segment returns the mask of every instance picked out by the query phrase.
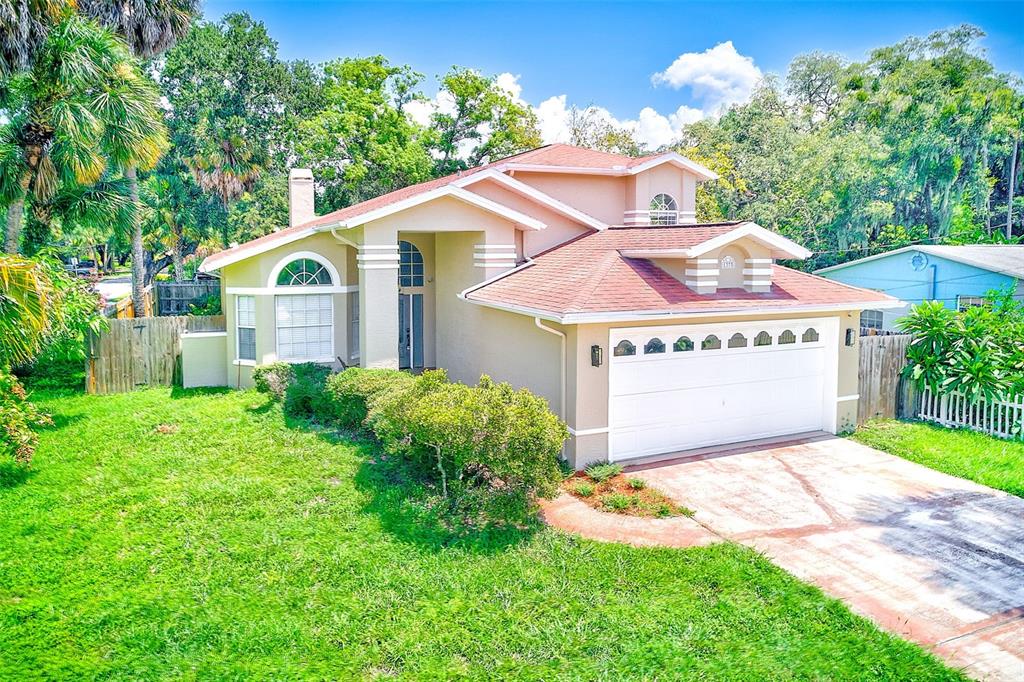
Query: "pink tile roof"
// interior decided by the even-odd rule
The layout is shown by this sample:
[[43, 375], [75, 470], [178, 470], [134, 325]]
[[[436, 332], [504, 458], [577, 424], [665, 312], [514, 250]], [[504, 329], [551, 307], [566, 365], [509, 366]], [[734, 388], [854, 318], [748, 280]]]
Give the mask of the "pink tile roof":
[[220, 263], [246, 253], [259, 253], [266, 247], [286, 240], [291, 236], [307, 232], [311, 229], [353, 218], [435, 189], [441, 188], [461, 179], [485, 170], [498, 168], [506, 164], [513, 163], [581, 168], [604, 168], [631, 167], [647, 161], [657, 155], [638, 158], [586, 149], [565, 144], [551, 144], [450, 175], [403, 188], [324, 215], [302, 224], [283, 229], [209, 256], [204, 263], [204, 269], [208, 271], [218, 268]]
[[698, 294], [649, 260], [623, 257], [619, 250], [654, 248], [687, 248], [734, 230], [738, 222], [681, 227], [612, 228], [602, 232], [589, 234], [537, 256], [532, 264], [469, 292], [467, 298], [477, 302], [520, 307], [558, 315], [628, 312], [676, 312], [683, 313], [755, 310], [822, 305], [848, 305], [855, 307], [894, 300], [887, 295], [846, 285], [778, 265], [773, 266], [773, 286], [769, 293], [751, 293], [741, 289], [722, 289], [714, 294]]

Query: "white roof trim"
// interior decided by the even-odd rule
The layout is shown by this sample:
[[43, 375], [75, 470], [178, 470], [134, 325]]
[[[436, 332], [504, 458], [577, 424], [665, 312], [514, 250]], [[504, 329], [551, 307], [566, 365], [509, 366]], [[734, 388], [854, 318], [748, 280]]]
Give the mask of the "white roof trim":
[[530, 199], [566, 217], [600, 231], [606, 229], [608, 225], [585, 213], [568, 205], [533, 187], [496, 170], [488, 168], [488, 170], [473, 174], [458, 180], [452, 184], [458, 187], [467, 187], [481, 181], [488, 180], [494, 181], [515, 193]]
[[574, 324], [640, 322], [681, 318], [699, 318], [744, 315], [758, 316], [771, 315], [784, 315], [794, 313], [842, 312], [868, 309], [875, 310], [901, 308], [907, 306], [906, 302], [892, 298], [887, 301], [817, 305], [791, 306], [785, 305], [774, 307], [768, 305], [756, 308], [735, 307], [706, 311], [645, 311], [641, 310], [593, 313], [570, 313], [562, 315], [548, 311], [510, 304], [502, 304], [469, 298], [465, 291], [457, 297], [473, 304], [542, 319], [562, 324]]
[[[928, 255], [972, 266], [979, 269], [1020, 279], [1021, 274], [995, 265], [982, 264], [975, 259], [966, 258], [953, 251], [945, 250], [944, 245], [918, 244], [903, 247], [890, 251], [819, 269], [813, 274], [827, 273], [832, 271], [839, 270], [855, 265], [913, 251], [919, 251]], [[966, 247], [979, 246], [997, 248], [1001, 246], [1020, 247], [1020, 245], [1014, 244], [1001, 245], [975, 244], [971, 245], [961, 245]], [[948, 247], [955, 249], [953, 244]]]
[[[236, 253], [232, 253], [233, 249], [206, 257], [199, 266], [198, 271], [205, 273], [209, 273], [248, 258], [313, 235], [320, 230], [312, 228], [305, 229], [284, 235], [279, 239], [271, 239], [255, 248], [245, 248], [245, 244], [239, 246]], [[211, 259], [215, 259], [216, 264], [211, 266], [207, 264]]]
[[665, 163], [670, 163], [696, 175], [702, 180], [713, 180], [719, 177], [716, 173], [674, 152], [669, 152], [634, 166], [628, 167], [624, 165], [605, 168], [566, 166], [512, 162], [503, 163], [496, 166], [496, 170], [509, 171], [514, 171], [592, 175], [625, 176], [635, 175]]
[[812, 255], [810, 251], [794, 242], [752, 222], [746, 222], [725, 233], [688, 248], [642, 249], [620, 249], [621, 255], [628, 258], [670, 258], [693, 259], [714, 250], [728, 245], [742, 238], [749, 238], [762, 243], [775, 251], [782, 252], [785, 257], [804, 260]]
[[315, 229], [319, 230], [334, 229], [350, 229], [403, 211], [443, 197], [451, 197], [505, 218], [530, 229], [541, 230], [546, 228], [546, 224], [532, 217], [491, 200], [458, 187], [452, 183], [429, 191], [414, 195], [408, 198], [366, 213], [337, 221], [318, 225]]

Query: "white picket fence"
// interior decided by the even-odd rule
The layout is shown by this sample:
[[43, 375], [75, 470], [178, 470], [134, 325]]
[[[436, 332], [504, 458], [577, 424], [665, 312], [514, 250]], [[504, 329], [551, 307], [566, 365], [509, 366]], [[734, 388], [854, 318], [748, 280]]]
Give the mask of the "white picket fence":
[[973, 403], [960, 393], [936, 394], [926, 388], [922, 394], [919, 418], [949, 427], [967, 428], [1003, 438], [1018, 438], [1022, 436], [1020, 427], [1024, 418], [1024, 396], [1015, 396], [1000, 400], [991, 401], [981, 400]]

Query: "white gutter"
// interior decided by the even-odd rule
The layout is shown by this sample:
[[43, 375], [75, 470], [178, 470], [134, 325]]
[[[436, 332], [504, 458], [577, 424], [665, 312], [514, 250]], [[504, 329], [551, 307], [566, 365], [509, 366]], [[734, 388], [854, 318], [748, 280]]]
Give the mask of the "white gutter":
[[544, 325], [541, 321], [539, 317], [534, 317], [535, 326], [544, 331], [558, 336], [560, 340], [560, 416], [563, 421], [568, 421], [565, 408], [566, 406], [566, 334], [563, 332]]

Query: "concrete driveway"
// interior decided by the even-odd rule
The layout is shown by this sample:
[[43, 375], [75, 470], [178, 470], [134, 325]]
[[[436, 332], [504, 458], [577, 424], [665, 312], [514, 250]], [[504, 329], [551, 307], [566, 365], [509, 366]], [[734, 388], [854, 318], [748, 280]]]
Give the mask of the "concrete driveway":
[[723, 452], [697, 458], [636, 467], [633, 473], [697, 512], [695, 519], [721, 536], [755, 547], [797, 577], [815, 584], [887, 630], [923, 645], [972, 677], [987, 680], [1024, 680], [1024, 500], [980, 485], [952, 477], [845, 439], [824, 436], [790, 443]]

